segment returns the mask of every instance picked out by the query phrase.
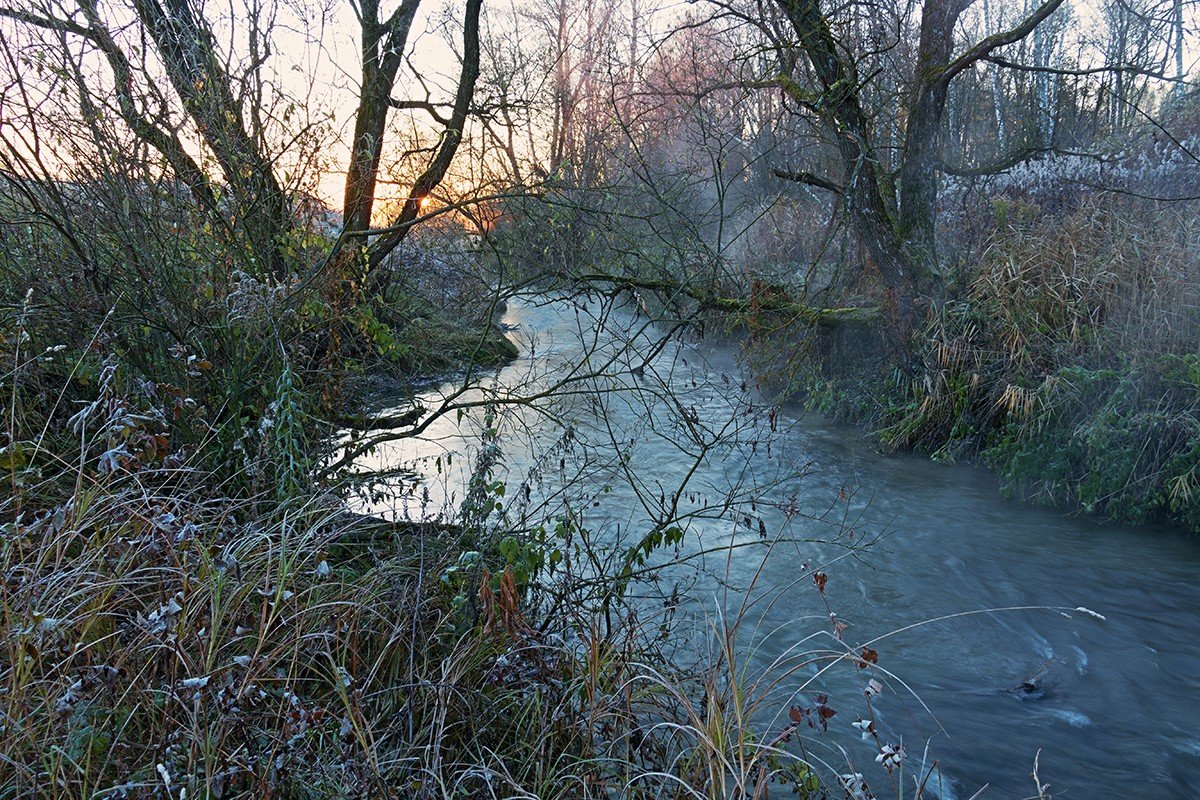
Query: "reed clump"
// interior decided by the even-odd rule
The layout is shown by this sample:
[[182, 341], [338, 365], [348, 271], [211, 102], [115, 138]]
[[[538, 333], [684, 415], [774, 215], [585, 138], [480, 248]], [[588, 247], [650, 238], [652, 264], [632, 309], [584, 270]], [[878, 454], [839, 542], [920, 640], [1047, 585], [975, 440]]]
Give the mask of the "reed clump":
[[1196, 333], [1200, 328], [1200, 274], [1196, 269], [1200, 237], [1191, 209], [1111, 196], [1089, 199], [1064, 216], [1039, 214], [1036, 207], [997, 200], [996, 230], [977, 268], [964, 268], [950, 300], [932, 312], [912, 344], [917, 367], [890, 373], [884, 398], [867, 396], [862, 378], [828, 371], [811, 381], [810, 401], [826, 410], [870, 420], [885, 443], [895, 448], [914, 448], [946, 459], [979, 456], [997, 468], [1010, 494], [1050, 503], [1078, 506], [1113, 518], [1141, 522], [1172, 519], [1200, 531], [1200, 495], [1195, 490], [1200, 454], [1200, 369]]

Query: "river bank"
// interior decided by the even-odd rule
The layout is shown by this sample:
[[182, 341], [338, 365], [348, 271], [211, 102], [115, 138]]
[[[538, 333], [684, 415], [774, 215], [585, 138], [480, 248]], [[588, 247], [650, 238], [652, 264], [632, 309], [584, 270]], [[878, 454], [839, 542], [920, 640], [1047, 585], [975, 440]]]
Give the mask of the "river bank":
[[940, 461], [977, 461], [996, 471], [1007, 496], [1136, 524], [1168, 522], [1200, 533], [1200, 356], [1197, 351], [1195, 307], [1188, 300], [1195, 287], [1185, 249], [1165, 239], [1159, 251], [1147, 253], [1129, 244], [1129, 230], [1140, 213], [1190, 236], [1187, 223], [1140, 209], [1126, 210], [1129, 220], [1103, 204], [1022, 227], [1011, 226], [930, 311], [902, 347], [884, 344], [885, 326], [849, 323], [815, 328], [766, 309], [728, 320], [750, 333], [749, 355], [785, 394], [797, 393], [811, 409], [859, 425], [889, 450], [918, 452]]
[[1200, 464], [1200, 386], [1192, 357], [1171, 354], [1109, 366], [1079, 362], [1017, 371], [975, 364], [943, 340], [931, 339], [915, 355], [919, 365], [911, 375], [870, 362], [832, 368], [818, 364], [805, 370], [795, 394], [809, 408], [855, 425], [889, 452], [915, 452], [936, 461], [979, 463], [994, 471], [1007, 497], [1135, 524], [1164, 523], [1200, 533], [1200, 495], [1196, 491], [1197, 468]]

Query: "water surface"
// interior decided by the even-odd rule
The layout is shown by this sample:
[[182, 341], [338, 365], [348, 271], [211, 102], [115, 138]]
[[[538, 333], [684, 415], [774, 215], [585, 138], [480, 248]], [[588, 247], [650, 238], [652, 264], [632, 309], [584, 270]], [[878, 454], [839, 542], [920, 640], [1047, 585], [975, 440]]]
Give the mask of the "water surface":
[[[742, 603], [741, 589], [760, 599], [747, 616], [745, 657], [752, 669], [767, 670], [800, 641], [817, 634], [803, 649], [830, 648], [833, 612], [848, 643], [878, 640], [879, 666], [895, 677], [876, 704], [882, 737], [904, 742], [913, 764], [927, 744], [944, 768], [944, 796], [1009, 798], [1035, 795], [1031, 769], [1040, 750], [1040, 777], [1058, 797], [1200, 797], [1200, 593], [1200, 541], [1178, 530], [1128, 527], [1005, 501], [986, 470], [879, 453], [860, 432], [786, 405], [773, 410], [742, 378], [734, 346], [693, 342], [657, 348], [659, 330], [620, 308], [598, 321], [598, 303], [513, 303], [506, 317], [523, 356], [499, 372], [491, 385], [496, 397], [510, 389], [534, 396], [565, 379], [566, 396], [505, 409], [486, 419], [483, 408], [438, 420], [422, 439], [380, 448], [363, 466], [401, 469], [389, 495], [366, 505], [378, 513], [424, 516], [457, 511], [485, 428], [494, 429], [494, 477], [508, 482], [509, 514], [554, 515], [556, 507], [586, 503], [586, 524], [613, 537], [645, 529], [688, 475], [679, 507], [687, 517], [685, 552], [755, 541], [827, 539], [827, 544], [785, 541], [772, 549], [750, 548], [697, 560], [721, 580], [698, 580], [689, 610], [701, 619]], [[844, 770], [846, 760], [880, 788], [888, 784], [871, 744], [859, 740], [849, 723], [865, 711], [861, 690], [869, 673], [842, 666], [805, 685], [815, 666], [797, 672], [770, 705], [782, 720], [789, 706], [826, 689], [837, 711], [827, 734], [812, 734], [814, 752]], [[1032, 699], [1011, 690], [1038, 671], [1045, 690]], [[728, 500], [738, 509], [722, 520], [702, 509]], [[421, 399], [430, 408], [456, 387], [451, 382]], [[1036, 607], [1090, 608], [1105, 619]], [[829, 575], [823, 597], [811, 581], [814, 568]], [[722, 430], [727, 440], [702, 450]], [[607, 377], [584, 378], [589, 367]]]

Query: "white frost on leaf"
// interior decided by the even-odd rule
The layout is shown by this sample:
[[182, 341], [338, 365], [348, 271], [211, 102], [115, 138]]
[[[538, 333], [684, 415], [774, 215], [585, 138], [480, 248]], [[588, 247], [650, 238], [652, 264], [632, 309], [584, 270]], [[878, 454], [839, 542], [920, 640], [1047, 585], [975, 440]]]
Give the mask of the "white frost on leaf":
[[894, 769], [900, 766], [905, 757], [905, 753], [902, 744], [887, 744], [882, 747], [881, 751], [876, 757], [876, 762], [881, 764], [890, 772]]
[[869, 740], [875, 732], [874, 721], [872, 720], [865, 720], [860, 718], [852, 723], [853, 726], [860, 731], [861, 737], [864, 741]]

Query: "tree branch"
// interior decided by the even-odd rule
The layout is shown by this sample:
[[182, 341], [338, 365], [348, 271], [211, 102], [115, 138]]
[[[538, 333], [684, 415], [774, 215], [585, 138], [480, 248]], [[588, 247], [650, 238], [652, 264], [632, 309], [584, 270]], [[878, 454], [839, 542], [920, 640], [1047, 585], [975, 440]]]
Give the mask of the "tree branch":
[[388, 102], [391, 108], [397, 110], [422, 110], [426, 112], [437, 122], [443, 126], [450, 126], [450, 120], [439, 113], [435, 104], [429, 101], [405, 100], [390, 98]]
[[1104, 158], [1097, 154], [1081, 151], [1066, 150], [1052, 147], [1034, 147], [1022, 148], [989, 163], [975, 166], [951, 165], [944, 162], [940, 165], [940, 171], [946, 174], [958, 177], [980, 177], [998, 174], [1021, 164], [1038, 155], [1049, 154], [1068, 156], [1076, 156], [1092, 158], [1104, 162]]
[[951, 62], [935, 79], [946, 85], [958, 74], [968, 67], [991, 54], [996, 49], [1019, 41], [1026, 37], [1043, 21], [1047, 18], [1063, 4], [1064, 0], [1047, 0], [1022, 22], [1013, 28], [989, 36], [977, 43]]
[[773, 168], [772, 174], [779, 178], [821, 188], [839, 195], [844, 195], [844, 188], [838, 184], [807, 171], [791, 172]]
[[71, 33], [85, 37], [89, 37], [89, 29], [67, 20], [63, 20], [41, 16], [9, 7], [0, 7], [0, 17], [4, 17], [45, 29]]
[[1108, 65], [1099, 67], [1075, 69], [1030, 65], [1013, 62], [998, 56], [987, 56], [981, 60], [1015, 71], [1041, 73], [1072, 77], [1079, 77], [1100, 74], [1123, 73], [1152, 78], [1167, 82], [1188, 83], [1187, 79], [1175, 76], [1170, 76], [1131, 64]]

